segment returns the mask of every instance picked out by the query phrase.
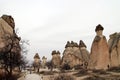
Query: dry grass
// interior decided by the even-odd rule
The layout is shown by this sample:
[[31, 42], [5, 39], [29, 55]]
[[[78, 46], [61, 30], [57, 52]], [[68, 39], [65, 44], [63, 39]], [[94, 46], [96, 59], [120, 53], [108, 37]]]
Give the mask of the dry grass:
[[90, 76], [90, 77], [83, 79], [86, 80], [104, 80], [106, 79], [98, 76]]
[[58, 75], [58, 76], [53, 79], [56, 80], [75, 80], [74, 77], [73, 77], [69, 75]]
[[72, 75], [76, 75], [74, 76], [79, 77], [84, 76], [90, 74], [87, 72], [88, 71], [83, 69], [78, 72]]
[[109, 71], [116, 72], [120, 73], [120, 67], [113, 67], [109, 69], [107, 70]]

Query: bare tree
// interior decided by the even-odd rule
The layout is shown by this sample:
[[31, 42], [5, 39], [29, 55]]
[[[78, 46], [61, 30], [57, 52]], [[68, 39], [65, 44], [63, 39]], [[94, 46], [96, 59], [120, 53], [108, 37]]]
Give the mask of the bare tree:
[[21, 62], [21, 49], [19, 44], [20, 38], [21, 37], [19, 37], [14, 33], [15, 34], [11, 37], [6, 36], [3, 38], [6, 38], [10, 40], [11, 42], [11, 44], [7, 45], [11, 48], [10, 49], [0, 53], [1, 55], [0, 54], [1, 58], [0, 58], [2, 61], [2, 63], [1, 63], [3, 66], [9, 77], [10, 76], [11, 78], [12, 74], [14, 68], [19, 66]]
[[21, 50], [21, 54], [22, 52], [21, 57], [21, 68], [24, 68], [25, 70], [26, 65], [28, 62], [25, 55], [28, 53], [28, 49], [27, 46], [31, 45], [29, 44], [29, 40], [21, 40], [20, 42]]

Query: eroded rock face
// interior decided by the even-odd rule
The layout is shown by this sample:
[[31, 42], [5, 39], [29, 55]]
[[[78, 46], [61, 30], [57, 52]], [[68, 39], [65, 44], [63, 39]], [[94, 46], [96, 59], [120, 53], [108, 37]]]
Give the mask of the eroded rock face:
[[68, 64], [70, 67], [71, 68], [72, 68], [77, 65], [82, 65], [82, 58], [79, 47], [67, 47], [64, 52], [63, 54], [62, 61], [62, 66], [64, 66], [64, 64]]
[[44, 55], [42, 58], [42, 68], [45, 68], [46, 66], [47, 59]]
[[108, 42], [109, 46], [110, 60], [110, 67], [119, 67], [120, 65], [120, 33], [113, 33], [115, 34], [111, 34], [110, 37], [110, 38]]
[[99, 25], [95, 27], [97, 28], [95, 30], [97, 34], [95, 38], [94, 39], [93, 43], [92, 44], [90, 56], [89, 67], [91, 69], [108, 69], [109, 65], [109, 50], [106, 38], [103, 34], [102, 36], [102, 30], [105, 29], [101, 27], [103, 26]]
[[65, 49], [63, 53], [62, 62], [62, 66], [64, 66], [64, 64], [67, 64], [71, 67], [69, 68], [73, 68], [73, 67], [78, 65], [82, 65], [86, 62], [88, 62], [89, 58], [89, 54], [87, 50], [86, 49], [86, 45], [82, 42], [84, 41], [80, 41], [80, 44], [79, 45], [76, 43], [72, 41], [71, 42], [71, 43], [68, 41], [65, 47]]
[[[13, 43], [12, 42], [11, 38], [13, 38], [13, 37], [15, 33], [14, 34], [14, 29], [12, 28], [13, 26], [8, 24], [8, 22], [7, 22], [3, 19], [3, 15], [0, 19], [0, 52], [4, 52], [10, 50], [11, 46], [9, 45]], [[4, 17], [8, 18], [10, 16], [4, 15]], [[12, 18], [13, 19], [12, 17], [6, 20], [8, 21]], [[14, 23], [14, 22], [13, 21], [13, 23]]]
[[4, 19], [14, 30], [15, 25], [13, 17], [9, 15], [4, 15], [0, 18]]
[[55, 50], [53, 51], [52, 52], [52, 63], [54, 68], [59, 68], [61, 63], [61, 61], [60, 52]]
[[88, 66], [89, 58], [89, 53], [87, 49], [86, 50], [87, 47], [83, 41], [81, 39], [79, 45], [80, 51], [82, 54], [82, 59], [85, 65]]
[[34, 57], [34, 62], [36, 63], [40, 63], [40, 58], [38, 53], [36, 53]]

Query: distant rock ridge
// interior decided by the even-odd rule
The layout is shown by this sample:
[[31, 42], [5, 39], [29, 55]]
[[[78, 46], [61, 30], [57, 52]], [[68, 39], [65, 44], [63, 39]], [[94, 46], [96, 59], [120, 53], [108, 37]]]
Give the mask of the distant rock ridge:
[[120, 32], [118, 33], [116, 33], [118, 32], [114, 33], [109, 36], [110, 38], [108, 42], [109, 46], [110, 60], [110, 67], [119, 67], [120, 65]]

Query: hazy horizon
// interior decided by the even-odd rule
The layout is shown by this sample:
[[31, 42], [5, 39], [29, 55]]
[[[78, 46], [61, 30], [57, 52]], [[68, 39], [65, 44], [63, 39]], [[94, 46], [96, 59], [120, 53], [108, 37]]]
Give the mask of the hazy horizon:
[[22, 39], [29, 40], [30, 46], [28, 47], [29, 49], [29, 54], [28, 52], [27, 57], [29, 60], [33, 60], [33, 55], [34, 57], [35, 53], [39, 53], [41, 59], [44, 55], [45, 56], [49, 59], [51, 59], [51, 52], [54, 50], [59, 50], [62, 56], [62, 54], [65, 48], [64, 48], [68, 40], [69, 41], [73, 41], [79, 43], [80, 39], [81, 41], [82, 39], [87, 46], [87, 50], [90, 51], [90, 48], [93, 40], [96, 34], [95, 31], [95, 27], [99, 24], [101, 24], [104, 28], [103, 34], [107, 37], [107, 41], [109, 39], [109, 35], [115, 32], [120, 32], [120, 8], [119, 10], [120, 4], [120, 0], [71, 0], [0, 0], [0, 16], [4, 15], [2, 14], [12, 15], [15, 21], [15, 27], [19, 29], [19, 34], [18, 34]]

